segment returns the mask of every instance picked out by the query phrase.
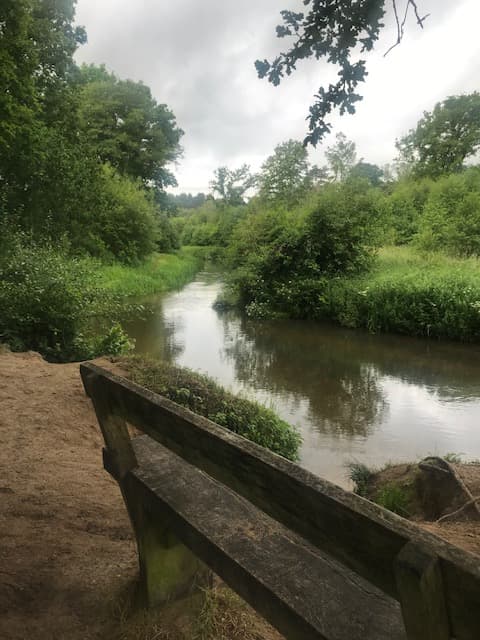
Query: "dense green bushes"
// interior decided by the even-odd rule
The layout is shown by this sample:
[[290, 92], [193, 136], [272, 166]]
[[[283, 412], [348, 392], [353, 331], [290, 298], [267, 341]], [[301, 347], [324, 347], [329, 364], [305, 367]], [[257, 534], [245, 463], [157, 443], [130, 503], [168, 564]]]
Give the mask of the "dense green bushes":
[[32, 245], [17, 235], [8, 235], [4, 233], [0, 258], [0, 341], [6, 343], [14, 350], [37, 350], [52, 361], [83, 359], [102, 353], [119, 353], [128, 347], [128, 340], [116, 322], [111, 322], [104, 334], [97, 335], [89, 326], [89, 320], [95, 313], [106, 312], [111, 301], [96, 287], [95, 273], [89, 261], [73, 259], [53, 247]]
[[374, 249], [379, 242], [381, 234], [377, 193], [368, 187], [364, 181], [352, 181], [342, 184], [331, 184], [312, 194], [303, 206], [290, 210], [280, 210], [254, 211], [238, 224], [229, 247], [229, 261], [235, 271], [231, 282], [245, 305], [249, 305], [249, 311], [261, 316], [265, 308], [275, 312], [291, 314], [296, 307], [295, 315], [309, 316], [309, 306], [304, 300], [299, 306], [298, 297], [301, 292], [311, 292], [316, 297], [324, 279], [342, 275], [353, 275], [366, 271], [372, 263]]
[[136, 267], [121, 265], [106, 265], [89, 258], [73, 258], [64, 248], [34, 243], [27, 236], [11, 232], [2, 227], [0, 239], [0, 342], [6, 343], [14, 350], [36, 350], [52, 361], [82, 360], [103, 354], [119, 354], [129, 349], [130, 343], [117, 321], [129, 303], [125, 296], [151, 293], [180, 286], [194, 274], [201, 262], [201, 257], [194, 252], [185, 250], [178, 255], [155, 255]]
[[480, 255], [480, 168], [474, 168], [463, 173], [446, 176], [433, 183], [420, 220], [418, 237], [415, 242], [422, 248], [428, 250], [442, 250], [454, 255], [465, 256]]
[[174, 401], [232, 431], [291, 460], [296, 460], [301, 439], [297, 431], [287, 423], [282, 420], [271, 410], [257, 403], [235, 395], [225, 390], [208, 377], [190, 370], [162, 362], [130, 357], [122, 360], [122, 364], [126, 367], [132, 379], [139, 384]]

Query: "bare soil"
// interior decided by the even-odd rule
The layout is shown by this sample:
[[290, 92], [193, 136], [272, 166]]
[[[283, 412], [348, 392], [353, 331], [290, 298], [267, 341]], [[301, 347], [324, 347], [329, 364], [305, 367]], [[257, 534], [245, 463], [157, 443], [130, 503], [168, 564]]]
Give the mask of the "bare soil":
[[[70, 640], [150, 638], [175, 640], [195, 637], [198, 625], [203, 624], [202, 638], [254, 638], [270, 640], [280, 637], [241, 603], [225, 604], [226, 595], [210, 596], [207, 609], [202, 602], [178, 604], [153, 615], [131, 612], [129, 596], [137, 577], [136, 550], [125, 508], [116, 483], [102, 470], [101, 438], [95, 415], [81, 384], [78, 364], [48, 364], [36, 353], [14, 354], [4, 351], [0, 355], [0, 636], [4, 640]], [[227, 620], [231, 632], [221, 625]], [[114, 366], [106, 361], [99, 361], [105, 366]]]
[[[373, 475], [369, 481], [367, 487], [366, 497], [375, 502], [382, 488], [394, 485], [399, 487], [407, 493], [409, 500], [409, 507], [410, 519], [429, 531], [455, 545], [480, 556], [480, 520], [468, 517], [461, 513], [457, 517], [447, 521], [439, 522], [434, 519], [427, 517], [421, 497], [418, 493], [418, 486], [417, 479], [420, 471], [417, 463], [390, 465]], [[480, 462], [451, 464], [456, 472], [466, 485], [473, 497], [480, 497]], [[442, 513], [453, 513], [459, 504], [443, 504]], [[431, 486], [430, 490], [435, 491], [436, 486]], [[440, 503], [442, 496], [438, 495]]]

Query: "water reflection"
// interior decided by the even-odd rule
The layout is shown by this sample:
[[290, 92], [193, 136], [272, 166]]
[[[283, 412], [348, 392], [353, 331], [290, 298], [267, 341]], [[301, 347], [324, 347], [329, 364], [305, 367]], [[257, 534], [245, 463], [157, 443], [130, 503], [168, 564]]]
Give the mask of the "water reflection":
[[379, 465], [390, 459], [406, 460], [433, 453], [462, 452], [472, 457], [480, 457], [480, 406], [479, 347], [443, 344], [392, 336], [373, 336], [340, 328], [302, 322], [253, 322], [234, 313], [217, 314], [211, 307], [221, 287], [216, 275], [203, 274], [181, 291], [150, 302], [151, 314], [126, 321], [127, 330], [136, 338], [138, 351], [206, 372], [234, 391], [239, 391], [275, 408], [282, 417], [300, 428], [304, 439], [301, 453], [303, 466], [345, 486], [344, 462], [352, 458]]
[[235, 370], [236, 378], [246, 385], [251, 385], [258, 389], [266, 389], [276, 396], [288, 394], [308, 399], [308, 418], [315, 428], [325, 434], [366, 437], [385, 417], [388, 406], [385, 395], [378, 383], [378, 375], [373, 365], [350, 357], [345, 345], [333, 350], [330, 343], [322, 339], [317, 327], [311, 327], [309, 331], [304, 331], [307, 325], [294, 323], [256, 323], [246, 320], [236, 323], [235, 316], [229, 314], [224, 319], [224, 334], [231, 334], [232, 324], [238, 324], [236, 339], [226, 344], [224, 351]]

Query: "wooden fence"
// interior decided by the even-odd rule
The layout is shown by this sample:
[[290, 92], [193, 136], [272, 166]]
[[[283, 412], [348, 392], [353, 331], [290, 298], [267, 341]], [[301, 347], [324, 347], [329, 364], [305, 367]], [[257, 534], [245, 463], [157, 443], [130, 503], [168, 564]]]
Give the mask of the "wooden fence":
[[[305, 639], [344, 640], [397, 640], [480, 640], [480, 559], [420, 529], [416, 525], [326, 481], [251, 442], [139, 386], [91, 363], [80, 365], [85, 390], [93, 402], [105, 442], [104, 465], [120, 485], [137, 539], [142, 584], [147, 604], [154, 605], [183, 593], [194, 584], [208, 579], [207, 565], [284, 635], [293, 640]], [[146, 434], [131, 438], [127, 423]]]

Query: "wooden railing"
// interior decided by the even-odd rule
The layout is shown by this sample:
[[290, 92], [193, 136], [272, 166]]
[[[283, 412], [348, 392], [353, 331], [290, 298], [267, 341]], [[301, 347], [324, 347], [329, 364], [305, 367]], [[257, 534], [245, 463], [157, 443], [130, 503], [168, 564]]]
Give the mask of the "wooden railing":
[[[145, 389], [92, 364], [82, 364], [81, 373], [86, 392], [92, 399], [105, 441], [104, 466], [119, 482], [137, 539], [142, 582], [147, 602], [152, 605], [175, 596], [206, 575], [204, 564], [210, 567], [288, 638], [321, 638], [335, 640], [407, 638], [411, 640], [478, 640], [480, 636], [480, 559], [420, 529], [414, 524], [328, 482], [294, 464]], [[131, 438], [126, 423], [148, 435]]]

